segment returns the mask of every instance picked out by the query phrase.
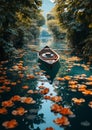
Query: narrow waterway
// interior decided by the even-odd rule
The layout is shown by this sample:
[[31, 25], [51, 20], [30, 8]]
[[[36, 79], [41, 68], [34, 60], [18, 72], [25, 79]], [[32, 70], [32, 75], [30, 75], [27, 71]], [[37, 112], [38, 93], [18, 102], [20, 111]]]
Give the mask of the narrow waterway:
[[[51, 127], [55, 130], [79, 130], [77, 129], [86, 130], [91, 130], [92, 126], [92, 66], [89, 61], [84, 60], [81, 55], [72, 52], [72, 49], [68, 47], [65, 40], [58, 41], [54, 41], [53, 36], [48, 33], [46, 26], [42, 27], [46, 32], [45, 34], [41, 33], [40, 37], [35, 41], [31, 42], [32, 43], [21, 50], [19, 55], [9, 60], [3, 61], [0, 62], [0, 130], [4, 130], [12, 128], [14, 130], [20, 130], [18, 129], [27, 130], [47, 130], [45, 129]], [[39, 62], [37, 54], [45, 45], [47, 45], [54, 49], [60, 56], [59, 62], [51, 68]], [[60, 120], [54, 121], [58, 118], [64, 117], [62, 116], [66, 117], [64, 121], [60, 123]], [[55, 104], [59, 105], [58, 109], [53, 110], [52, 107]], [[62, 106], [62, 110], [68, 109], [67, 110], [60, 113], [60, 106]], [[46, 16], [46, 11], [45, 14]]]

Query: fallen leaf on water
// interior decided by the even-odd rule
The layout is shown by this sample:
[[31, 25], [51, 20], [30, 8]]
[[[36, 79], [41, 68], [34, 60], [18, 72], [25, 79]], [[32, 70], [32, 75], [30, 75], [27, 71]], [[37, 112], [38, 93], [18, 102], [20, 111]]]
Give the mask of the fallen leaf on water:
[[21, 107], [17, 108], [17, 109], [12, 111], [13, 116], [14, 115], [18, 115], [21, 116], [25, 114], [27, 111], [22, 107]]
[[27, 74], [26, 77], [27, 75], [27, 79], [34, 79], [35, 77], [35, 76], [31, 74]]
[[0, 108], [0, 114], [7, 114], [7, 109], [3, 107], [4, 108]]
[[52, 127], [48, 127], [44, 130], [56, 130]]
[[21, 97], [21, 102], [24, 103], [28, 104], [32, 104], [36, 102], [36, 101], [32, 99], [34, 98], [28, 97]]
[[14, 106], [14, 103], [10, 100], [6, 100], [8, 101], [3, 101], [2, 104], [3, 107], [10, 107]]
[[54, 96], [50, 98], [52, 99], [51, 100], [55, 102], [57, 102], [62, 101], [62, 97], [60, 96]]
[[77, 99], [79, 98], [72, 98], [72, 100], [75, 104], [79, 105], [84, 102], [85, 102], [85, 99], [81, 98]]
[[92, 90], [84, 89], [85, 90], [81, 92], [85, 95], [92, 95]]
[[71, 77], [69, 76], [64, 76], [64, 79], [67, 80], [71, 80]]
[[49, 88], [45, 88], [42, 90], [40, 90], [40, 93], [45, 95], [46, 94], [49, 92]]
[[90, 81], [88, 82], [84, 83], [87, 85], [92, 85], [92, 81]]
[[26, 85], [25, 85], [21, 87], [24, 89], [28, 89], [30, 87]]
[[77, 81], [71, 80], [67, 83], [70, 85], [74, 85], [78, 83]]
[[92, 76], [89, 77], [85, 79], [89, 80], [87, 81], [92, 81]]
[[60, 77], [55, 78], [59, 81], [64, 81], [65, 79], [61, 77]]
[[88, 104], [89, 107], [92, 108], [92, 102], [91, 100]]
[[67, 117], [63, 116], [61, 118], [57, 118], [53, 121], [58, 125], [63, 126], [66, 126], [70, 124], [70, 123]]
[[60, 112], [62, 115], [73, 115], [73, 112], [69, 109], [71, 108], [63, 108], [63, 106]]
[[3, 122], [2, 125], [3, 126], [7, 129], [11, 129], [16, 127], [17, 125], [18, 127], [18, 123], [15, 119], [11, 119], [13, 120]]
[[20, 101], [21, 99], [22, 98], [18, 95], [14, 95], [11, 99], [13, 101]]
[[28, 90], [27, 93], [32, 94], [35, 92], [32, 90]]

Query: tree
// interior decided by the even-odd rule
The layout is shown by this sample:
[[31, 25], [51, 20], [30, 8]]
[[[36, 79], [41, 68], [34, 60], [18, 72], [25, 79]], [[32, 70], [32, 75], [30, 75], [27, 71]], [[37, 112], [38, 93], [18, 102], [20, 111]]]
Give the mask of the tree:
[[[16, 47], [18, 47], [22, 46], [25, 42], [25, 40], [29, 41], [28, 40], [29, 37], [34, 38], [39, 35], [35, 35], [32, 37], [30, 36], [34, 33], [32, 32], [30, 32], [30, 28], [35, 27], [36, 30], [35, 31], [37, 30], [37, 33], [39, 33], [39, 27], [44, 24], [45, 21], [43, 16], [41, 14], [41, 10], [38, 8], [42, 5], [42, 1], [40, 0], [0, 0], [0, 46], [1, 50], [3, 50], [4, 55], [11, 54]], [[2, 55], [1, 53], [0, 55]]]

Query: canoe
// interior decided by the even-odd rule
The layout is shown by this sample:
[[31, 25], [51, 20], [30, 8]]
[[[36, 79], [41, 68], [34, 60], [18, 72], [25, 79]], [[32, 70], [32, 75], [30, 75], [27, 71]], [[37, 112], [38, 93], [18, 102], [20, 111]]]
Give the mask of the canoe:
[[48, 64], [51, 65], [55, 64], [59, 59], [59, 56], [54, 50], [47, 46], [46, 46], [40, 51], [39, 51], [38, 55], [39, 59]]

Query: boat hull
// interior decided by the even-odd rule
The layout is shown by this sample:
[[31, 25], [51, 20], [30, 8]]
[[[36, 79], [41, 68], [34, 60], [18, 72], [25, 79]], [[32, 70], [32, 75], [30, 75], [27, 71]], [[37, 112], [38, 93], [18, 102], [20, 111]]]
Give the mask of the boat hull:
[[51, 65], [55, 64], [59, 59], [59, 55], [53, 50], [47, 46], [43, 48], [38, 54], [39, 59], [48, 64]]

